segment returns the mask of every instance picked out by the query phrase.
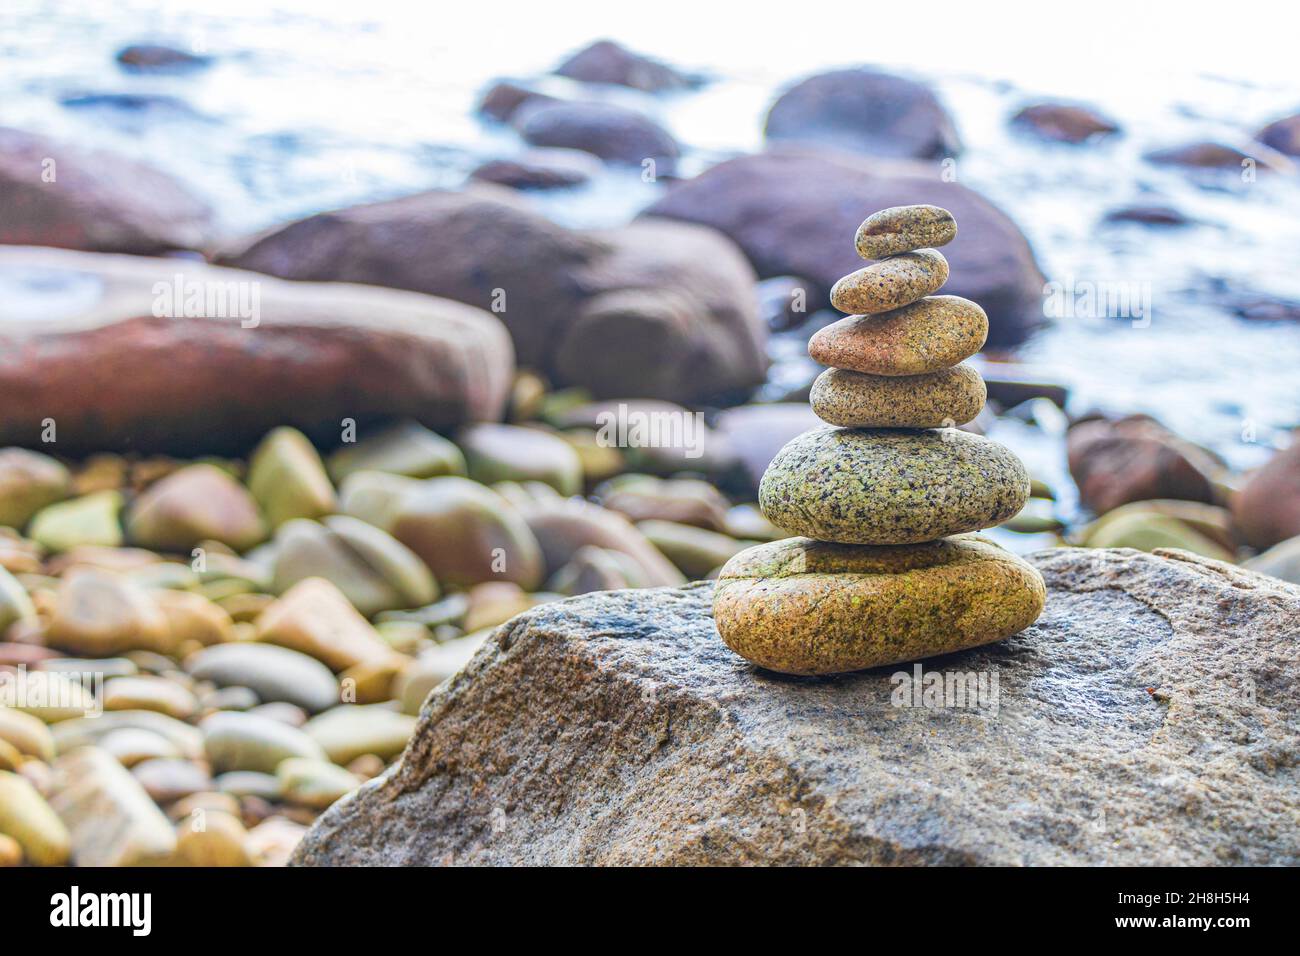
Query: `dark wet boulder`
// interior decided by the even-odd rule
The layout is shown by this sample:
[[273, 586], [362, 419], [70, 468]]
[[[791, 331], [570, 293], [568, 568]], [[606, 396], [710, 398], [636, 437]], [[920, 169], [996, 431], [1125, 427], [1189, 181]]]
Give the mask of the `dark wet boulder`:
[[491, 183], [519, 190], [543, 190], [569, 188], [585, 184], [600, 171], [600, 162], [588, 153], [567, 149], [536, 149], [517, 157], [491, 160], [477, 167], [470, 175], [471, 180]]
[[1040, 103], [1024, 107], [1011, 118], [1013, 127], [1045, 139], [1072, 144], [1078, 144], [1120, 131], [1118, 124], [1088, 107], [1061, 103]]
[[133, 450], [174, 454], [244, 452], [274, 426], [295, 425], [323, 444], [337, 444], [347, 418], [361, 425], [386, 418], [412, 418], [432, 427], [448, 428], [501, 417], [514, 371], [509, 337], [494, 316], [457, 302], [391, 290], [339, 284], [292, 283], [188, 260], [80, 253], [0, 245], [0, 401], [0, 445], [40, 446], [52, 428], [60, 453]]
[[1175, 207], [1159, 204], [1133, 204], [1114, 208], [1106, 213], [1104, 221], [1108, 223], [1133, 223], [1152, 226], [1171, 227], [1188, 225], [1195, 222]]
[[115, 58], [117, 62], [122, 68], [135, 72], [176, 73], [192, 71], [209, 65], [212, 59], [208, 56], [194, 53], [167, 45], [152, 43], [131, 44], [119, 50]]
[[865, 217], [874, 211], [896, 205], [931, 203], [952, 211], [959, 225], [958, 236], [942, 249], [951, 266], [951, 277], [941, 291], [971, 299], [982, 305], [990, 319], [989, 345], [996, 347], [1020, 343], [1043, 318], [1044, 279], [1025, 236], [1003, 212], [965, 185], [941, 180], [933, 167], [917, 163], [873, 161], [829, 151], [783, 148], [723, 162], [691, 180], [675, 184], [664, 197], [647, 208], [642, 214], [701, 223], [727, 233], [744, 251], [760, 277], [800, 276], [809, 280], [808, 311], [828, 306], [830, 288], [839, 278], [864, 266], [850, 240]]
[[567, 58], [554, 72], [582, 82], [620, 85], [652, 93], [690, 86], [690, 79], [667, 65], [633, 52], [613, 41], [600, 39]]
[[1056, 549], [1029, 556], [1047, 584], [1046, 610], [1036, 624], [1002, 642], [926, 661], [825, 678], [785, 677], [757, 669], [724, 646], [711, 617], [714, 585], [600, 593], [533, 608], [497, 629], [466, 667], [427, 698], [401, 761], [325, 811], [298, 846], [291, 861], [299, 866], [414, 865], [944, 865], [1054, 866], [1291, 865], [1300, 864], [1300, 798], [1289, 770], [1298, 758], [1293, 718], [1300, 701], [1295, 633], [1300, 588], [1180, 551]]
[[1275, 121], [1264, 127], [1255, 135], [1255, 139], [1271, 148], [1289, 156], [1300, 156], [1300, 114], [1296, 114]]
[[482, 97], [477, 107], [477, 111], [501, 122], [508, 122], [519, 109], [526, 104], [558, 103], [562, 101], [557, 98], [537, 91], [511, 80], [502, 80], [493, 84]]
[[714, 430], [718, 442], [736, 462], [736, 480], [752, 494], [757, 492], [760, 480], [771, 461], [786, 443], [802, 433], [824, 425], [807, 404], [801, 401], [746, 405], [728, 409], [718, 416]]
[[88, 150], [39, 135], [9, 128], [0, 128], [0, 244], [56, 246], [76, 250], [146, 254], [197, 249], [205, 243], [213, 225], [209, 207], [169, 174], [120, 155]]
[[593, 154], [608, 162], [640, 166], [647, 160], [654, 160], [657, 172], [670, 173], [680, 153], [678, 145], [671, 135], [658, 124], [638, 111], [613, 104], [584, 102], [530, 104], [514, 114], [514, 121], [525, 141], [537, 146], [576, 149]]
[[1294, 170], [1294, 166], [1288, 158], [1275, 150], [1261, 144], [1244, 148], [1217, 142], [1203, 141], [1153, 150], [1143, 155], [1146, 160], [1156, 165], [1165, 165], [1197, 170], [1231, 170], [1258, 169], [1267, 171], [1290, 172]]
[[1300, 433], [1296, 433], [1288, 447], [1278, 452], [1263, 466], [1250, 474], [1240, 489], [1232, 496], [1231, 505], [1235, 527], [1244, 541], [1253, 547], [1262, 550], [1300, 534]]
[[769, 142], [790, 141], [830, 146], [856, 154], [897, 158], [939, 159], [953, 156], [961, 149], [953, 121], [930, 88], [916, 81], [861, 67], [818, 74], [800, 82], [779, 97], [768, 113], [765, 130]]
[[1132, 415], [1117, 420], [1093, 419], [1075, 424], [1067, 434], [1067, 451], [1069, 470], [1078, 487], [1081, 503], [1099, 516], [1129, 502], [1156, 499], [1210, 502], [1215, 500], [1214, 483], [1223, 466], [1209, 451], [1182, 439], [1148, 416]]
[[570, 231], [531, 210], [513, 192], [484, 185], [460, 191], [438, 191], [311, 216], [258, 238], [244, 249], [222, 257], [229, 264], [292, 279], [357, 282], [419, 291], [475, 305], [496, 313], [511, 333], [520, 364], [545, 373], [558, 385], [585, 385], [598, 397], [651, 397], [689, 400], [751, 388], [763, 381], [765, 335], [753, 299], [753, 273], [736, 247], [716, 231], [667, 223], [638, 223], [612, 231]]

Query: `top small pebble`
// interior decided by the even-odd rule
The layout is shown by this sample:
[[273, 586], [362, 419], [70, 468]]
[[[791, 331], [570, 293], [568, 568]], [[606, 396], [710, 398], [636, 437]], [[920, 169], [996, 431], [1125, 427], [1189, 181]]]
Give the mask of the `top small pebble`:
[[861, 224], [855, 236], [855, 244], [858, 254], [864, 259], [875, 260], [910, 251], [941, 246], [951, 241], [958, 234], [954, 216], [947, 210], [933, 205], [919, 204], [892, 207], [874, 213]]

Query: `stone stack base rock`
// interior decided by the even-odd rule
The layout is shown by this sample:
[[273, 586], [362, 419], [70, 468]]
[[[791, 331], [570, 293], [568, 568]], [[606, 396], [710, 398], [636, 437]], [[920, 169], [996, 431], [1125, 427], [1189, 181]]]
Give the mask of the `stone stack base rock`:
[[810, 404], [827, 425], [792, 439], [774, 458], [760, 482], [759, 503], [769, 521], [798, 536], [758, 546], [735, 555], [719, 573], [714, 602], [715, 623], [726, 644], [755, 665], [783, 673], [810, 675], [839, 673], [915, 660], [1003, 640], [1031, 625], [1043, 611], [1047, 593], [1041, 576], [1030, 564], [973, 532], [1005, 522], [1020, 511], [1029, 495], [1029, 475], [1015, 454], [997, 442], [956, 429], [977, 417], [987, 397], [984, 382], [974, 368], [962, 363], [984, 346], [989, 320], [978, 304], [957, 296], [936, 294], [948, 278], [948, 262], [936, 248], [956, 237], [956, 222], [948, 211], [932, 205], [892, 207], [868, 217], [854, 239], [859, 255], [875, 262], [837, 281], [831, 296], [835, 307], [851, 315], [817, 332], [808, 343], [811, 358], [829, 367], [813, 384]]

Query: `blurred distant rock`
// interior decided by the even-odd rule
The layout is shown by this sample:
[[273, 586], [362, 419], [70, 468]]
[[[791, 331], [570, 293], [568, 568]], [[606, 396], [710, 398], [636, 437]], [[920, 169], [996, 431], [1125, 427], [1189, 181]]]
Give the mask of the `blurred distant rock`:
[[53, 246], [78, 250], [148, 254], [199, 248], [206, 242], [212, 223], [211, 209], [179, 182], [162, 171], [124, 157], [105, 152], [87, 150], [46, 137], [9, 128], [0, 128], [0, 243]]
[[514, 113], [512, 119], [526, 141], [537, 146], [569, 148], [585, 151], [610, 162], [636, 165], [652, 159], [656, 165], [656, 172], [671, 173], [680, 152], [678, 145], [670, 134], [647, 116], [635, 110], [612, 104], [587, 102], [551, 103], [532, 101]]
[[1240, 318], [1254, 321], [1300, 321], [1300, 302], [1258, 294], [1246, 293], [1234, 293], [1224, 297], [1221, 303]]
[[1300, 584], [1300, 535], [1283, 541], [1244, 563], [1245, 567], [1257, 572], [1279, 578], [1294, 584]]
[[1266, 126], [1256, 134], [1255, 139], [1276, 150], [1289, 156], [1300, 156], [1300, 114], [1296, 114], [1278, 120]]
[[529, 209], [513, 192], [480, 184], [462, 192], [437, 191], [310, 216], [255, 239], [248, 248], [223, 258], [229, 264], [291, 279], [356, 282], [427, 292], [494, 311], [511, 332], [520, 364], [545, 373], [556, 385], [584, 385], [597, 397], [648, 397], [687, 401], [748, 390], [763, 381], [765, 331], [757, 315], [752, 271], [734, 245], [716, 231], [679, 224], [640, 222], [613, 231], [585, 232], [566, 229]]
[[791, 141], [831, 146], [851, 153], [897, 158], [939, 159], [956, 155], [960, 147], [953, 121], [930, 89], [919, 82], [864, 68], [840, 70], [816, 75], [800, 82], [778, 98], [768, 113], [765, 131], [768, 142]]
[[760, 313], [766, 326], [773, 332], [787, 331], [803, 324], [809, 317], [808, 303], [810, 283], [806, 280], [790, 276], [776, 276], [760, 281], [756, 287]]
[[986, 362], [981, 371], [985, 382], [988, 399], [997, 403], [1004, 408], [1010, 408], [1036, 398], [1045, 398], [1062, 409], [1067, 405], [1069, 391], [1065, 386], [1051, 382], [1046, 370], [1023, 366], [1017, 363], [1001, 362]]
[[1078, 423], [1068, 432], [1067, 449], [1069, 470], [1077, 484], [1082, 504], [1099, 516], [1130, 502], [1154, 499], [1173, 499], [1211, 503], [1215, 501], [1214, 477], [1223, 469], [1221, 463], [1208, 451], [1182, 439], [1148, 416], [1134, 415], [1116, 420], [1094, 419]]
[[690, 79], [667, 65], [635, 53], [610, 40], [599, 40], [569, 57], [553, 72], [583, 82], [620, 85], [648, 92], [656, 92], [687, 87], [692, 84]]
[[1236, 527], [1244, 540], [1254, 548], [1265, 549], [1300, 534], [1300, 433], [1296, 433], [1290, 446], [1274, 455], [1270, 461], [1250, 475], [1230, 502]]
[[181, 98], [163, 94], [131, 93], [76, 92], [59, 97], [60, 105], [73, 110], [95, 110], [105, 114], [116, 113], [132, 117], [201, 119], [200, 114]]
[[154, 72], [173, 73], [186, 72], [202, 68], [210, 64], [212, 58], [161, 44], [134, 44], [122, 48], [117, 54], [115, 58], [119, 65], [128, 70], [136, 72]]
[[471, 179], [521, 190], [544, 190], [573, 187], [585, 184], [601, 170], [600, 162], [590, 154], [582, 151], [556, 148], [534, 150], [515, 158], [492, 160], [480, 166], [469, 175]]
[[477, 111], [502, 122], [508, 122], [517, 110], [526, 103], [556, 103], [561, 102], [558, 98], [533, 90], [519, 83], [509, 80], [503, 80], [494, 84], [484, 95], [477, 107]]
[[702, 223], [720, 229], [740, 245], [761, 277], [802, 276], [809, 280], [809, 311], [827, 306], [830, 287], [842, 276], [864, 265], [844, 236], [854, 234], [863, 219], [873, 211], [900, 204], [931, 203], [950, 209], [961, 225], [956, 239], [943, 250], [951, 265], [951, 278], [941, 291], [975, 300], [987, 311], [990, 322], [989, 346], [997, 347], [1021, 342], [1043, 319], [1043, 277], [1025, 236], [1003, 212], [966, 186], [941, 180], [934, 167], [923, 164], [862, 159], [836, 152], [785, 147], [724, 162], [675, 187], [642, 214]]
[[824, 424], [806, 403], [801, 402], [748, 405], [729, 409], [720, 414], [715, 425], [715, 431], [731, 455], [736, 457], [751, 492], [756, 492], [762, 475], [778, 451], [797, 435]]
[[1194, 222], [1175, 207], [1163, 205], [1144, 205], [1136, 204], [1116, 208], [1106, 213], [1104, 221], [1112, 223], [1136, 223], [1157, 226], [1183, 226]]
[[56, 427], [59, 453], [117, 450], [216, 453], [243, 451], [272, 427], [292, 424], [331, 445], [338, 442], [342, 419], [413, 418], [435, 428], [500, 418], [514, 369], [509, 338], [495, 317], [457, 302], [383, 289], [285, 282], [187, 260], [98, 255], [48, 249], [0, 248], [0, 409], [0, 444], [38, 445], [49, 423]]
[[1253, 164], [1255, 168], [1268, 171], [1293, 172], [1295, 167], [1288, 158], [1275, 150], [1261, 144], [1246, 151], [1238, 147], [1216, 142], [1205, 141], [1164, 148], [1146, 153], [1144, 158], [1157, 165], [1171, 165], [1195, 169], [1240, 170]]
[[1012, 125], [1046, 139], [1073, 144], [1078, 144], [1120, 131], [1118, 124], [1087, 107], [1077, 105], [1057, 103], [1040, 103], [1028, 106], [1019, 111], [1012, 119]]

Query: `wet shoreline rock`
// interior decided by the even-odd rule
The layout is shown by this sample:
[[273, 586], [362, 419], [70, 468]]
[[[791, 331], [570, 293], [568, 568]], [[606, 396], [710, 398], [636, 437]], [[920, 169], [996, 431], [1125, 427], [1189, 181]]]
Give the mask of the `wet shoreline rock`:
[[[511, 190], [481, 184], [461, 192], [437, 191], [315, 215], [279, 228], [219, 257], [230, 265], [297, 280], [354, 282], [411, 290], [471, 304], [496, 315], [510, 332], [519, 364], [543, 372], [555, 384], [585, 386], [597, 397], [640, 397], [690, 401], [725, 392], [745, 392], [763, 381], [766, 363], [763, 347], [767, 336], [753, 300], [753, 273], [737, 248], [714, 230], [665, 222], [639, 222], [617, 229], [593, 231], [568, 230], [533, 211]], [[653, 348], [656, 362], [645, 362], [646, 348]]]
[[0, 128], [0, 244], [52, 246], [75, 250], [153, 255], [175, 250], [200, 249], [213, 233], [213, 218], [210, 208], [170, 175], [129, 158], [102, 151], [90, 151], [40, 135], [9, 128]]
[[663, 127], [638, 111], [609, 103], [581, 102], [538, 103], [534, 101], [524, 105], [512, 115], [512, 123], [516, 124], [522, 137], [533, 146], [581, 150], [594, 155], [607, 162], [640, 167], [647, 161], [652, 161], [655, 175], [672, 173], [681, 151], [676, 141]]
[[953, 121], [929, 87], [915, 81], [866, 68], [833, 71], [806, 78], [781, 95], [771, 107], [764, 126], [768, 142], [789, 141], [826, 145], [857, 154], [897, 158], [940, 159], [955, 156], [961, 149]]
[[[38, 446], [47, 418], [57, 422], [60, 454], [129, 449], [177, 454], [244, 451], [274, 426], [292, 424], [326, 445], [337, 443], [343, 418], [406, 417], [440, 428], [501, 417], [514, 369], [509, 337], [493, 315], [454, 301], [350, 285], [293, 283], [192, 262], [0, 246], [0, 276], [11, 274], [44, 290], [29, 306], [23, 299], [0, 302], [0, 367], [0, 402], [7, 411], [0, 426], [0, 443]], [[257, 303], [258, 317], [208, 317], [207, 303], [193, 318], [154, 314], [160, 294], [169, 301], [179, 275], [181, 284], [227, 302]]]
[[980, 303], [990, 318], [989, 345], [997, 347], [1021, 343], [1043, 321], [1042, 292], [1045, 279], [1023, 234], [1007, 216], [980, 195], [956, 182], [944, 182], [931, 165], [868, 159], [834, 152], [783, 147], [723, 162], [692, 179], [674, 184], [664, 197], [643, 210], [642, 217], [659, 217], [701, 223], [722, 231], [740, 246], [760, 277], [801, 276], [808, 281], [808, 311], [827, 305], [831, 288], [841, 276], [862, 266], [860, 257], [843, 239], [860, 228], [862, 210], [894, 206], [900, 203], [929, 203], [948, 209], [961, 225], [960, 233], [942, 250], [952, 269], [945, 291]]
[[1075, 145], [1110, 135], [1121, 131], [1119, 125], [1090, 108], [1072, 104], [1052, 103], [1040, 103], [1024, 107], [1013, 116], [1011, 122], [1013, 126], [1045, 139]]
[[1097, 514], [1103, 514], [1127, 503], [1147, 499], [1178, 499], [1203, 502], [1214, 502], [1215, 493], [1212, 479], [1217, 463], [1209, 452], [1179, 438], [1149, 416], [1133, 415], [1114, 420], [1097, 419], [1079, 422], [1067, 432], [1067, 452], [1069, 469], [1079, 489], [1081, 502]]
[[684, 88], [692, 84], [690, 78], [667, 65], [636, 53], [613, 41], [598, 40], [569, 56], [554, 70], [556, 74], [587, 83], [614, 84], [652, 93]]

